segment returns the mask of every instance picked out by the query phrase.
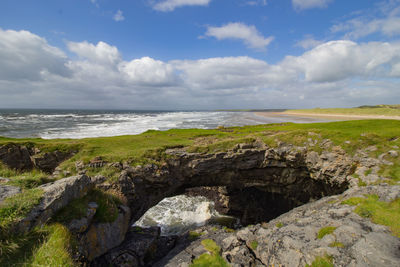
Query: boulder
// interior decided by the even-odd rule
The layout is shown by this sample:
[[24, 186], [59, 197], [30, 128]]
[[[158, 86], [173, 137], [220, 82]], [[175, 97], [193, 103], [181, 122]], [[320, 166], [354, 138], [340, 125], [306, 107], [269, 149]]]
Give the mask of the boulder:
[[43, 196], [39, 204], [31, 210], [28, 214], [17, 226], [18, 231], [24, 232], [29, 230], [38, 225], [41, 225], [48, 221], [56, 212], [67, 205], [73, 200], [85, 196], [89, 190], [93, 188], [93, 186], [89, 177], [85, 175], [80, 175], [61, 179], [54, 182], [43, 185], [38, 187], [44, 191]]
[[121, 205], [118, 208], [119, 211], [117, 219], [113, 222], [109, 223], [92, 223], [87, 231], [81, 236], [79, 241], [81, 249], [81, 252], [87, 260], [91, 261], [105, 253], [111, 249], [119, 245], [124, 241], [126, 232], [128, 231], [130, 224], [131, 211], [128, 207]]
[[17, 145], [12, 143], [10, 143], [0, 147], [0, 161], [4, 163], [8, 168], [24, 171], [26, 170], [30, 170], [33, 168], [33, 164], [30, 157], [29, 150], [24, 146]]
[[73, 219], [67, 226], [67, 227], [71, 232], [78, 233], [82, 233], [87, 230], [92, 221], [98, 207], [97, 203], [93, 202], [89, 202], [91, 203], [88, 203], [88, 206], [86, 214], [87, 215], [82, 218], [78, 219]]
[[18, 187], [7, 185], [1, 185], [0, 183], [0, 204], [2, 203], [4, 199], [5, 199], [21, 192], [21, 189]]
[[52, 173], [56, 168], [59, 164], [68, 158], [72, 155], [71, 153], [67, 152], [53, 151], [55, 152], [47, 152], [45, 153], [32, 156], [32, 159], [36, 168], [44, 172], [48, 173]]

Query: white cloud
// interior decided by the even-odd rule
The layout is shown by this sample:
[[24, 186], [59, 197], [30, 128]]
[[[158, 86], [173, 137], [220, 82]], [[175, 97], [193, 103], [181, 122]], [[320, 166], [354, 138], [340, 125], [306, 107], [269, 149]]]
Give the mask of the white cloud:
[[388, 1], [380, 1], [371, 9], [361, 10], [355, 13], [352, 18], [335, 24], [330, 29], [332, 33], [344, 33], [343, 38], [355, 40], [377, 33], [387, 37], [392, 37], [400, 35], [400, 0], [390, 0]]
[[153, 5], [153, 9], [160, 11], [167, 12], [175, 10], [177, 8], [185, 6], [206, 6], [212, 1], [210, 0], [164, 0], [156, 2]]
[[118, 50], [115, 46], [108, 45], [108, 44], [100, 41], [97, 45], [94, 45], [85, 41], [83, 42], [67, 42], [68, 49], [76, 54], [82, 58], [101, 64], [109, 64], [113, 65], [121, 60], [121, 56]]
[[41, 73], [45, 71], [55, 74], [65, 76], [69, 75], [69, 72], [65, 65], [67, 60], [65, 53], [59, 49], [48, 44], [45, 39], [26, 31], [2, 30], [0, 27], [0, 79], [7, 80], [21, 79], [32, 80], [40, 80], [42, 77]]
[[311, 35], [306, 35], [304, 39], [297, 42], [296, 45], [296, 46], [301, 47], [306, 50], [313, 48], [323, 43], [323, 41], [318, 40], [314, 39]]
[[125, 74], [129, 81], [141, 84], [152, 85], [164, 85], [166, 86], [175, 83], [177, 78], [176, 78], [173, 67], [171, 65], [158, 60], [155, 60], [149, 57], [142, 57], [144, 58], [137, 59], [127, 62], [123, 62], [119, 65], [119, 69], [121, 73]]
[[267, 0], [254, 0], [252, 1], [248, 1], [244, 4], [251, 6], [266, 6], [267, 4]]
[[344, 37], [350, 39], [357, 39], [376, 33], [380, 33], [386, 36], [390, 37], [400, 35], [400, 17], [389, 17], [381, 19], [375, 19], [369, 20], [363, 17], [359, 17], [346, 21], [347, 22], [337, 24], [331, 27], [331, 31], [334, 33], [341, 32], [346, 32]]
[[298, 10], [302, 10], [314, 8], [323, 8], [327, 7], [329, 3], [333, 1], [334, 0], [292, 0], [292, 4], [295, 9]]
[[299, 57], [287, 57], [285, 63], [298, 68], [304, 75], [306, 82], [333, 82], [345, 79], [359, 77], [388, 77], [393, 64], [400, 61], [400, 43], [388, 44], [390, 43], [373, 42], [364, 44], [360, 44], [350, 41], [333, 41], [325, 43], [305, 53]]
[[400, 84], [400, 43], [392, 42], [380, 42], [358, 43], [346, 40], [341, 40], [324, 43], [298, 56], [288, 56], [276, 64], [269, 64], [263, 60], [246, 57], [222, 57], [193, 60], [175, 60], [167, 62], [147, 57], [125, 60], [115, 46], [102, 42], [95, 44], [84, 42], [68, 42], [67, 47], [80, 58], [67, 58], [66, 54], [59, 49], [48, 44], [43, 38], [26, 31], [6, 31], [0, 30], [0, 107], [116, 108], [138, 109], [142, 108], [165, 109], [235, 108], [246, 107], [252, 108], [295, 107], [319, 106], [358, 105], [369, 103], [394, 103], [400, 101], [398, 91]]
[[247, 25], [242, 23], [229, 23], [219, 27], [215, 27], [209, 26], [205, 34], [207, 36], [214, 37], [219, 40], [230, 39], [238, 39], [243, 41], [248, 47], [256, 49], [264, 49], [273, 41], [274, 37], [265, 37], [257, 30], [255, 26], [251, 25]]
[[125, 16], [124, 18], [122, 11], [120, 10], [119, 9], [113, 17], [114, 20], [118, 22], [121, 21], [125, 20]]

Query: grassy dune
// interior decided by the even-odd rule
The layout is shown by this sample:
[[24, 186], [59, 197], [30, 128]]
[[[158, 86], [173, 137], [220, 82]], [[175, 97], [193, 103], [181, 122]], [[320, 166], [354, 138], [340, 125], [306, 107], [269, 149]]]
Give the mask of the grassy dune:
[[288, 110], [283, 113], [290, 113], [311, 114], [322, 114], [337, 115], [335, 114], [344, 115], [361, 115], [368, 116], [366, 115], [385, 116], [400, 116], [400, 105], [380, 105], [376, 106], [365, 106], [354, 108], [324, 108], [304, 109]]

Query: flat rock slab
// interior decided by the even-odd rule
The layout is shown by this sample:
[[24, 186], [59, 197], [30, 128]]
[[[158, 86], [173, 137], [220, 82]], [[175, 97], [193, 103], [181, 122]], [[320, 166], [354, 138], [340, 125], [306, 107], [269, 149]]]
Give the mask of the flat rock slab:
[[93, 188], [93, 184], [88, 176], [84, 175], [74, 176], [66, 178], [37, 187], [44, 191], [43, 196], [39, 204], [18, 224], [17, 229], [18, 231], [23, 232], [27, 231], [33, 228], [34, 226], [43, 224], [49, 220], [58, 210], [66, 206], [73, 200], [85, 196], [89, 190]]
[[0, 183], [0, 205], [3, 201], [3, 200], [7, 198], [17, 194], [21, 192], [21, 189], [18, 187], [7, 185], [1, 185]]

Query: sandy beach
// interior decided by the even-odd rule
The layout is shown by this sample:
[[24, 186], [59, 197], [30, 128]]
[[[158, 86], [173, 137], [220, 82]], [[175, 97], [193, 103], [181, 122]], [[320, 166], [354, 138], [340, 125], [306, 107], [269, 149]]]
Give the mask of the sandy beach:
[[395, 116], [373, 115], [359, 115], [337, 114], [321, 114], [307, 113], [285, 112], [254, 112], [255, 115], [266, 117], [288, 117], [311, 118], [316, 118], [332, 120], [349, 120], [372, 119], [383, 119], [400, 120], [400, 116]]

